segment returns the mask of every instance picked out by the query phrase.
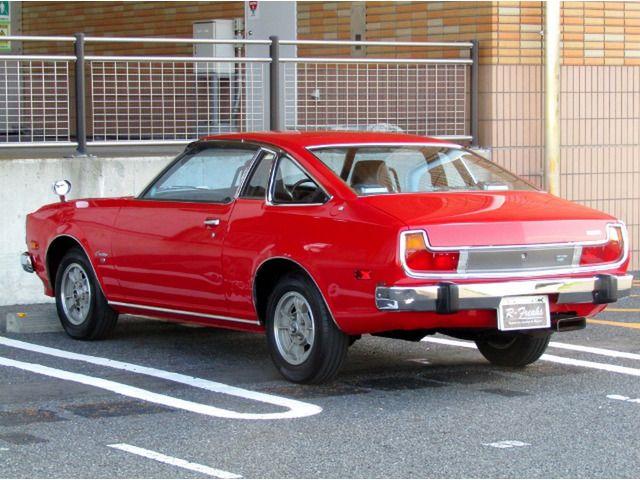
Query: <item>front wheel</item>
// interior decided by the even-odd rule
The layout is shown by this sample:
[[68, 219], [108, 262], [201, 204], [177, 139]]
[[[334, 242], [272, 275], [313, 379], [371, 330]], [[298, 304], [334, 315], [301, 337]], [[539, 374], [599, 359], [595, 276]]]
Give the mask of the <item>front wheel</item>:
[[332, 379], [338, 372], [346, 356], [350, 338], [337, 328], [316, 286], [304, 276], [299, 274], [291, 274], [281, 279], [273, 290], [268, 303], [266, 320], [267, 340], [271, 356], [278, 370], [287, 380], [298, 383], [321, 383]]
[[92, 340], [104, 338], [112, 331], [116, 324], [118, 317], [117, 312], [110, 308], [90, 265], [89, 261], [82, 250], [78, 248], [72, 248], [63, 256], [57, 271], [55, 283], [55, 291], [57, 311], [63, 327], [67, 334], [73, 338]]
[[523, 367], [537, 361], [545, 351], [549, 343], [551, 334], [540, 334], [534, 335], [518, 333], [511, 334], [503, 333], [496, 334], [476, 339], [475, 342], [479, 350], [485, 358], [493, 364], [501, 366], [514, 367]]

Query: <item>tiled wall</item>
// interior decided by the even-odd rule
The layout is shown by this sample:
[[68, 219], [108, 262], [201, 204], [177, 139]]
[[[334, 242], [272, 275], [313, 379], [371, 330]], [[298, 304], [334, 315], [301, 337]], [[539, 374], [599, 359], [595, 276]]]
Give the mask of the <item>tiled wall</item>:
[[625, 221], [629, 230], [632, 248], [632, 269], [640, 269], [640, 191], [638, 187], [640, 183], [640, 66], [563, 66], [561, 73], [561, 193], [564, 197], [607, 212]]
[[543, 78], [543, 68], [538, 65], [499, 65], [481, 65], [479, 84], [479, 127], [480, 145], [491, 148], [493, 160], [522, 176], [539, 187], [543, 186], [544, 130], [543, 117], [544, 113]]
[[[482, 64], [542, 64], [542, 35], [544, 8], [541, 1], [510, 2], [506, 1], [481, 2], [366, 2], [366, 40], [447, 41], [478, 39], [481, 43], [480, 55]], [[561, 10], [562, 19], [563, 63], [567, 65], [640, 65], [640, 1], [623, 2], [563, 2]], [[350, 2], [305, 2], [298, 5], [298, 31], [300, 38], [350, 39]], [[436, 51], [434, 55], [457, 56], [458, 51]]]
[[[560, 164], [561, 178], [560, 193], [563, 197], [609, 213], [626, 222], [629, 231], [632, 249], [632, 269], [640, 270], [640, 191], [637, 187], [640, 183], [640, 66], [582, 66], [564, 65], [561, 69], [561, 157]], [[544, 110], [543, 67], [534, 65], [493, 65], [481, 67], [480, 90], [480, 144], [491, 147], [492, 159], [541, 187], [543, 182], [544, 148]]]
[[[542, 64], [543, 1], [509, 2], [505, 1], [455, 2], [365, 2], [366, 22], [365, 38], [371, 40], [427, 41], [478, 39], [481, 43], [480, 55], [482, 64]], [[243, 3], [237, 2], [22, 2], [22, 33], [29, 35], [68, 35], [80, 30], [93, 35], [176, 36], [191, 36], [193, 21], [217, 18], [243, 17]], [[640, 2], [562, 2], [563, 63], [567, 65], [640, 65]], [[351, 29], [352, 2], [298, 2], [298, 37], [303, 38], [352, 40]], [[190, 52], [190, 46], [106, 44], [99, 51], [108, 54], [119, 54], [134, 50], [143, 54], [182, 54]], [[460, 51], [432, 51], [435, 56], [459, 56]], [[306, 47], [300, 54], [313, 54], [315, 49]], [[325, 53], [350, 53], [344, 49], [332, 52], [321, 50]], [[380, 53], [370, 49], [369, 54]]]
[[634, 1], [626, 2], [564, 2], [562, 10], [563, 36], [563, 61], [565, 65], [640, 65], [640, 2]]

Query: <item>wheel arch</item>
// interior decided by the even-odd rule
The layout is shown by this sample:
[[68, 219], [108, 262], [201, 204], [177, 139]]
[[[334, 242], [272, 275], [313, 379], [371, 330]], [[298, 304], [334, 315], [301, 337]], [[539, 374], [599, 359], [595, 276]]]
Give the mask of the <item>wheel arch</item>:
[[47, 273], [52, 291], [55, 296], [55, 285], [57, 273], [60, 263], [65, 254], [72, 248], [79, 247], [84, 253], [95, 277], [100, 289], [104, 296], [104, 290], [102, 286], [101, 281], [97, 273], [90, 256], [85, 247], [76, 237], [68, 234], [62, 234], [55, 237], [48, 246], [45, 258]]
[[252, 288], [253, 300], [258, 319], [261, 325], [265, 325], [267, 307], [269, 295], [275, 286], [278, 279], [284, 275], [291, 273], [300, 273], [309, 279], [316, 287], [336, 327], [342, 330], [336, 320], [329, 304], [322, 290], [317, 282], [308, 270], [298, 262], [288, 257], [272, 257], [263, 261], [257, 268], [253, 278], [253, 284]]

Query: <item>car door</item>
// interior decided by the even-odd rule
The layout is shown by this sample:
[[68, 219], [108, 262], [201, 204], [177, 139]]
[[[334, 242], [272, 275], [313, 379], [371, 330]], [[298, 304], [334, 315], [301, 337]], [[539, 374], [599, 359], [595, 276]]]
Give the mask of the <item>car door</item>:
[[238, 188], [259, 148], [238, 143], [219, 145], [203, 143], [187, 151], [171, 165], [137, 198], [128, 200], [121, 209], [116, 220], [112, 251], [119, 287], [113, 298], [116, 302], [165, 309], [208, 314], [225, 314], [225, 296], [222, 269], [222, 248]]
[[227, 309], [232, 316], [255, 315], [253, 292], [254, 273], [264, 260], [275, 257], [301, 258], [307, 254], [306, 249], [322, 248], [317, 242], [321, 243], [330, 233], [332, 221], [325, 205], [331, 197], [290, 155], [282, 154], [278, 159], [276, 153], [265, 150], [263, 154], [249, 175], [234, 207], [230, 229], [225, 240], [223, 261], [227, 288]]

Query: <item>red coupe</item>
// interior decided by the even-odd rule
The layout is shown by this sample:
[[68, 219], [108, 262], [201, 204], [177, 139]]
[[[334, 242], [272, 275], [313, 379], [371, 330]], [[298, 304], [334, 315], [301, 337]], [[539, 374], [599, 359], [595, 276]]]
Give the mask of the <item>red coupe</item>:
[[626, 274], [630, 251], [624, 224], [610, 215], [554, 197], [460, 146], [430, 138], [389, 133], [270, 133], [217, 135], [192, 143], [136, 197], [66, 200], [68, 181], [55, 184], [62, 201], [28, 215], [26, 229], [28, 249], [21, 258], [24, 269], [38, 273], [47, 295], [56, 297], [58, 314], [67, 333], [77, 339], [101, 339], [112, 330], [120, 313], [148, 315], [247, 331], [265, 332], [273, 361], [283, 376], [294, 382], [323, 382], [333, 377], [343, 363], [349, 346], [364, 333], [415, 341], [436, 332], [475, 341], [481, 353], [494, 364], [520, 367], [538, 360], [546, 348], [552, 332], [585, 328], [585, 319], [630, 292], [633, 276]]

